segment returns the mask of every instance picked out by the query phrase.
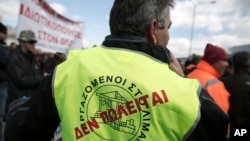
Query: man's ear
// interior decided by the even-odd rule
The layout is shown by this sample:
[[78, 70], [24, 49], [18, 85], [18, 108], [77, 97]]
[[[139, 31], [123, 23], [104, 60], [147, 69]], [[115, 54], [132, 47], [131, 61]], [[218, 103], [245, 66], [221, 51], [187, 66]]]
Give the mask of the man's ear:
[[151, 43], [155, 45], [159, 44], [158, 43], [157, 36], [156, 35], [158, 27], [157, 26], [157, 19], [152, 19], [150, 22], [149, 26], [147, 30], [147, 40]]

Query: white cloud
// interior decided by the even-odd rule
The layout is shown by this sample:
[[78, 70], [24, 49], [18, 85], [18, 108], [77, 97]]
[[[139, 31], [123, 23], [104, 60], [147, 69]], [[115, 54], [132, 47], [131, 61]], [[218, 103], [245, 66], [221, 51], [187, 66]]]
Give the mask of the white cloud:
[[[207, 4], [201, 4], [196, 7], [195, 18], [194, 36], [192, 46], [192, 53], [194, 53], [202, 55], [206, 44], [208, 43], [216, 44], [228, 50], [230, 47], [239, 45], [250, 44], [249, 35], [250, 37], [250, 32], [247, 31], [250, 27], [250, 22], [249, 18], [250, 12], [249, 8], [250, 6], [250, 0], [218, 0], [213, 4], [205, 3]], [[185, 1], [177, 1], [177, 6], [172, 12], [171, 17], [173, 24], [172, 28], [179, 28], [184, 27], [191, 30], [192, 19], [193, 5], [192, 1], [187, 0]], [[187, 57], [190, 44], [190, 37], [184, 38], [175, 38], [170, 35], [171, 39], [168, 46], [173, 53], [178, 57]], [[206, 30], [208, 34], [204, 34], [203, 32], [197, 32], [199, 28], [200, 29]]]
[[176, 4], [176, 6], [172, 12], [171, 10], [171, 18], [173, 22], [172, 28], [177, 28], [181, 26], [188, 26], [189, 28], [191, 27], [192, 15], [191, 17], [192, 13], [192, 3], [187, 1], [181, 1]]
[[189, 43], [190, 43], [188, 39], [186, 38], [171, 38], [169, 41], [168, 45], [167, 46], [168, 49], [177, 57], [189, 56], [188, 55]]
[[20, 2], [17, 0], [0, 0], [0, 15], [2, 18], [2, 20], [10, 20], [17, 19], [18, 15], [19, 8]]
[[242, 17], [233, 21], [231, 21], [228, 27], [231, 29], [231, 33], [234, 34], [238, 35], [238, 37], [245, 38], [246, 38], [250, 37], [250, 33], [249, 31], [250, 25], [250, 21], [248, 16], [244, 16], [246, 17]]
[[235, 4], [234, 6], [238, 8], [239, 10], [243, 10], [247, 12], [248, 14], [250, 12], [250, 8], [249, 10], [250, 5], [250, 1], [248, 0], [234, 0]]
[[50, 5], [54, 10], [63, 15], [63, 14], [67, 13], [65, 12], [67, 11], [65, 6], [59, 3], [51, 3]]
[[82, 40], [83, 48], [89, 48], [90, 46], [89, 42], [86, 40]]
[[91, 48], [94, 46], [98, 46], [102, 44], [100, 43], [91, 43], [87, 40], [83, 39], [82, 42], [83, 47], [84, 49]]
[[72, 19], [76, 21], [81, 21], [82, 19], [83, 18], [79, 15], [74, 15], [73, 14]]
[[218, 24], [218, 25], [209, 26], [208, 29], [209, 32], [212, 33], [217, 33], [223, 30], [223, 25], [222, 24]]

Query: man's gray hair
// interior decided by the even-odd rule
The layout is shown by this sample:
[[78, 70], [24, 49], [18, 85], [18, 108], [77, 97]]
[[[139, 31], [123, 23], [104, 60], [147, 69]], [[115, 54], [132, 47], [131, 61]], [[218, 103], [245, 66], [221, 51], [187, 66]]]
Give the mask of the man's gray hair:
[[153, 19], [157, 19], [158, 23], [157, 27], [161, 29], [165, 28], [165, 20], [170, 14], [170, 8], [174, 8], [174, 0], [115, 0], [112, 8], [110, 14], [110, 30], [112, 35], [123, 34], [127, 35], [140, 36], [142, 37], [145, 36], [146, 32], [151, 20]]

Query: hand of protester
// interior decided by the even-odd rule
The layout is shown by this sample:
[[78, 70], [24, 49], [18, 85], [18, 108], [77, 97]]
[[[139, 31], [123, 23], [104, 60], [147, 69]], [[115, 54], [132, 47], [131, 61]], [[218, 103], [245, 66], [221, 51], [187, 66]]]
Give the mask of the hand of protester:
[[169, 66], [171, 70], [172, 70], [182, 77], [184, 77], [184, 74], [181, 66], [179, 62], [174, 56], [171, 52], [170, 54], [170, 65]]
[[43, 74], [44, 77], [48, 76], [48, 74], [49, 73], [45, 72]]
[[40, 49], [32, 48], [30, 49], [29, 49], [32, 53], [33, 54], [36, 56], [40, 54], [41, 54], [41, 50]]

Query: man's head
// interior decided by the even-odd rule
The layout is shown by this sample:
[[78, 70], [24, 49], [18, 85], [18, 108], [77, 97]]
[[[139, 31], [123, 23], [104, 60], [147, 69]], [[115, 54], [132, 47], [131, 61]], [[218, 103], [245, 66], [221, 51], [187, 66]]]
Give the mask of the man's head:
[[3, 24], [0, 22], [0, 39], [1, 41], [5, 41], [7, 37], [7, 27]]
[[219, 73], [222, 75], [223, 75], [225, 70], [228, 66], [228, 56], [224, 49], [220, 47], [213, 45], [209, 43], [206, 46], [203, 57], [201, 58], [204, 60], [214, 67], [217, 71]]
[[18, 39], [19, 41], [20, 46], [21, 46], [23, 51], [26, 53], [28, 51], [34, 52], [33, 51], [35, 47], [35, 44], [37, 41], [35, 34], [32, 30], [25, 30], [21, 31], [21, 32]]
[[144, 37], [146, 41], [156, 45], [166, 46], [168, 42], [169, 38], [168, 27], [169, 29], [171, 25], [170, 14], [170, 8], [174, 8], [174, 0], [115, 0], [115, 1], [110, 13], [110, 23], [109, 21], [111, 33], [113, 35], [127, 35]]
[[243, 51], [239, 51], [241, 52], [238, 52], [233, 55], [232, 62], [233, 60], [233, 65], [236, 70], [241, 68], [245, 68], [250, 70], [250, 52]]

